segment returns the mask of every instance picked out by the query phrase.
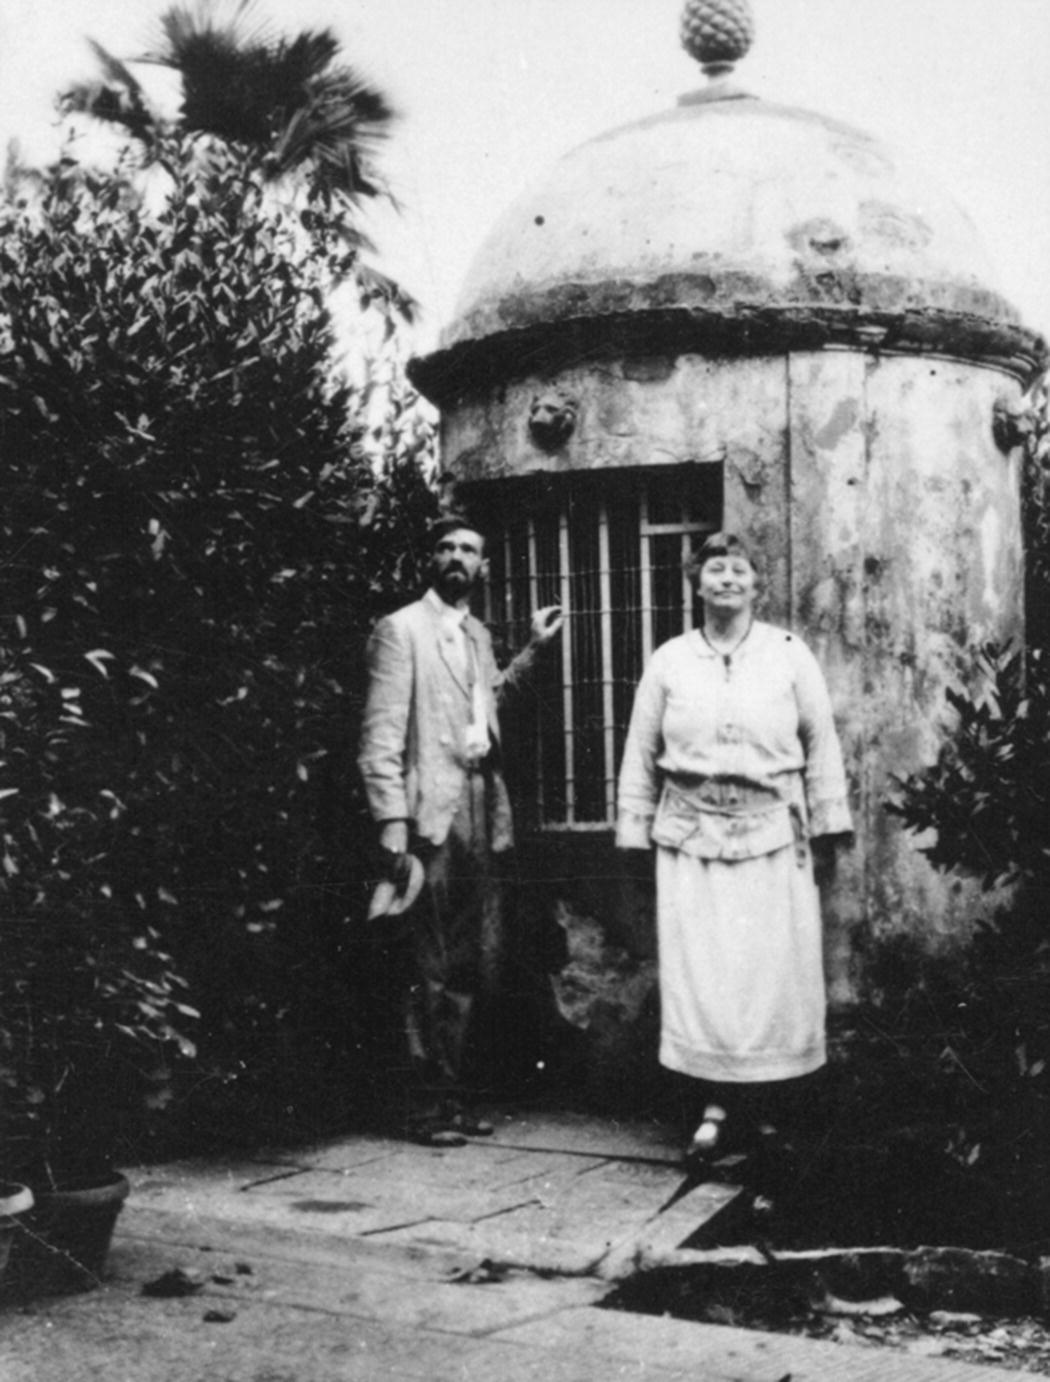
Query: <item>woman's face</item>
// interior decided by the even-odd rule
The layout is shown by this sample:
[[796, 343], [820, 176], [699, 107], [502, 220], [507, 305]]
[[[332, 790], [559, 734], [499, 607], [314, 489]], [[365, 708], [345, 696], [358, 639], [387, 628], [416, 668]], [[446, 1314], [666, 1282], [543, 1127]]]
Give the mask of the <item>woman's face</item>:
[[717, 612], [730, 613], [749, 609], [754, 599], [756, 587], [756, 575], [749, 559], [742, 554], [732, 553], [721, 556], [710, 557], [705, 561], [698, 574], [698, 590], [705, 607]]

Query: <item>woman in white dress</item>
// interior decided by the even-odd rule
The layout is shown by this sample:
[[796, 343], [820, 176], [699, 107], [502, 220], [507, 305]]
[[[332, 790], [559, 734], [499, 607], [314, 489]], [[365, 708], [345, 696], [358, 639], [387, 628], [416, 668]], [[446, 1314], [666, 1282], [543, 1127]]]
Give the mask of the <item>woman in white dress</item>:
[[624, 849], [656, 847], [657, 922], [661, 1011], [660, 1064], [696, 1081], [702, 1115], [686, 1155], [691, 1159], [710, 1157], [723, 1143], [727, 1115], [746, 1109], [755, 1128], [775, 1131], [761, 1114], [775, 1090], [825, 1064], [825, 1004], [820, 907], [812, 856], [829, 851], [852, 830], [841, 751], [826, 685], [814, 656], [797, 635], [753, 618], [757, 572], [743, 542], [720, 532], [706, 539], [692, 563], [703, 608], [703, 627], [672, 639], [655, 650], [637, 689], [619, 783], [617, 845]]

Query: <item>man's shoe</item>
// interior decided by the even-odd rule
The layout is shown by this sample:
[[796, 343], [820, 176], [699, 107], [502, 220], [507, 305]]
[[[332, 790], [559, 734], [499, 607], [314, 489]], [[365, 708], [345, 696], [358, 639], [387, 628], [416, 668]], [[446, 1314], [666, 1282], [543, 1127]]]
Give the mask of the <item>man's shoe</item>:
[[438, 1127], [425, 1133], [420, 1140], [426, 1146], [442, 1148], [452, 1148], [464, 1146], [467, 1142], [467, 1138], [461, 1133], [452, 1128]]
[[422, 1146], [452, 1148], [466, 1145], [467, 1137], [445, 1120], [434, 1118], [410, 1123], [405, 1130], [406, 1139]]
[[453, 1114], [450, 1123], [451, 1127], [467, 1137], [487, 1137], [494, 1134], [494, 1126], [489, 1122], [480, 1118], [466, 1110], [461, 1110]]

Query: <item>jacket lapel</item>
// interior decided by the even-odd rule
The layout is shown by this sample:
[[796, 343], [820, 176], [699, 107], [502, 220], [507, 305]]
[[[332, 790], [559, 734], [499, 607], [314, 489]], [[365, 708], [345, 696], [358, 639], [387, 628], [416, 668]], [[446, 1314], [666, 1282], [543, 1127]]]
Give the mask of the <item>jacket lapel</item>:
[[434, 628], [434, 635], [439, 655], [448, 674], [454, 682], [466, 696], [470, 696], [470, 688], [463, 674], [462, 670], [456, 667], [454, 660], [450, 660], [448, 653], [448, 644], [446, 640], [446, 627], [440, 616], [424, 602], [431, 617]]

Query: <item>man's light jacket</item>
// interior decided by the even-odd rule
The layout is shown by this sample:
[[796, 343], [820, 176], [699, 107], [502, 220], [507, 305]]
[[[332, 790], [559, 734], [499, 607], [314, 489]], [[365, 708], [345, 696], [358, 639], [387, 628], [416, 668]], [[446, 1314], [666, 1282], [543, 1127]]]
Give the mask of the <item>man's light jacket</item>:
[[[368, 642], [367, 658], [370, 677], [358, 759], [371, 813], [375, 821], [408, 820], [417, 835], [439, 846], [446, 838], [471, 766], [465, 748], [472, 711], [472, 688], [454, 656], [454, 635], [429, 596], [406, 606], [379, 622]], [[492, 747], [486, 769], [490, 785], [488, 813], [491, 849], [501, 852], [513, 844], [510, 804], [500, 765], [498, 701], [504, 689], [517, 682], [534, 658], [532, 647], [525, 649], [502, 674], [496, 664], [491, 637], [484, 625], [468, 613], [462, 626], [473, 651], [473, 665], [483, 692]]]

